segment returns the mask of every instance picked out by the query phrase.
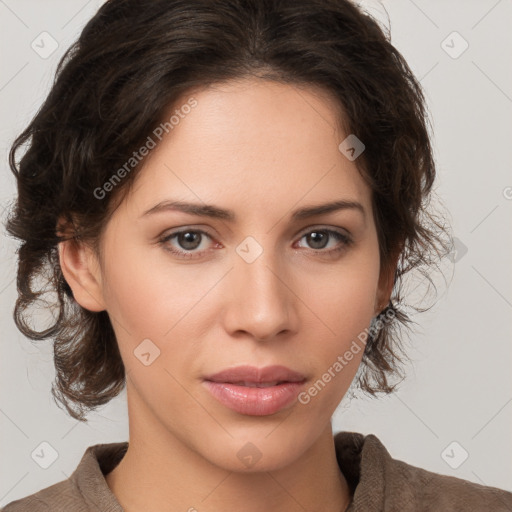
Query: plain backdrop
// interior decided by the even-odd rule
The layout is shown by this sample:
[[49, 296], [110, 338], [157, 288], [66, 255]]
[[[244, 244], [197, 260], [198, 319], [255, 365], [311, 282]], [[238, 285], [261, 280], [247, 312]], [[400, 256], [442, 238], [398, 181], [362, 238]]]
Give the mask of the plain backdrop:
[[[512, 175], [511, 171], [512, 153], [512, 3], [508, 0], [391, 0], [361, 3], [385, 25], [390, 25], [393, 44], [402, 52], [425, 89], [433, 126], [435, 153], [438, 166], [437, 194], [449, 211], [457, 249], [450, 257], [447, 276], [449, 285], [441, 288], [433, 310], [413, 317], [420, 324], [410, 339], [410, 362], [407, 378], [395, 394], [372, 399], [361, 396], [342, 401], [333, 418], [333, 431], [347, 430], [376, 434], [394, 457], [429, 470], [512, 491], [512, 321]], [[11, 316], [15, 300], [16, 241], [6, 237], [2, 225], [0, 257], [0, 433], [0, 506], [67, 478], [77, 466], [86, 448], [94, 444], [128, 440], [128, 430], [125, 392], [89, 417], [88, 425], [73, 420], [52, 401], [50, 389], [55, 374], [50, 343], [32, 343], [18, 332]], [[49, 89], [58, 60], [100, 5], [96, 0], [0, 0], [0, 212], [5, 220], [5, 208], [15, 195], [14, 181], [7, 164], [8, 150], [14, 138], [33, 117]], [[49, 443], [57, 454], [54, 462], [44, 470], [31, 456], [43, 443]], [[49, 52], [53, 39], [58, 46], [51, 55], [42, 55], [32, 48], [45, 36]]]

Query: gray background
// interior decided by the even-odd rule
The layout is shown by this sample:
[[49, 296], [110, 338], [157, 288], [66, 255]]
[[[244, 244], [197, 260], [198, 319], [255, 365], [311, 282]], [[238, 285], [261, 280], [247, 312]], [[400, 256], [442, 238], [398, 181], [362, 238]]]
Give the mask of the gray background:
[[[343, 400], [333, 419], [334, 431], [347, 430], [377, 434], [393, 457], [433, 471], [512, 491], [512, 397], [511, 288], [512, 176], [510, 170], [512, 147], [512, 68], [510, 64], [512, 45], [512, 2], [508, 0], [413, 0], [361, 2], [387, 26], [388, 22], [381, 5], [390, 15], [392, 39], [424, 86], [432, 116], [438, 173], [437, 194], [449, 211], [458, 250], [453, 253], [447, 274], [450, 286], [442, 288], [433, 311], [413, 317], [420, 324], [410, 341], [408, 376], [396, 394], [376, 399], [362, 398]], [[0, 506], [69, 477], [86, 449], [91, 444], [128, 440], [125, 393], [89, 417], [89, 424], [78, 423], [55, 405], [49, 393], [54, 373], [50, 344], [30, 342], [16, 330], [11, 314], [15, 299], [15, 242], [5, 236], [2, 226], [0, 257], [0, 335], [1, 339], [0, 378], [1, 399], [0, 406]], [[13, 139], [32, 118], [50, 87], [58, 60], [102, 2], [94, 0], [0, 0], [0, 162], [0, 212], [5, 218], [5, 208], [14, 195], [14, 181], [7, 167], [7, 151]], [[57, 459], [45, 470], [30, 456], [45, 441], [57, 451]], [[59, 43], [54, 54], [44, 59], [30, 47], [34, 39], [42, 48], [41, 32], [46, 31]], [[466, 40], [469, 46], [462, 54]]]

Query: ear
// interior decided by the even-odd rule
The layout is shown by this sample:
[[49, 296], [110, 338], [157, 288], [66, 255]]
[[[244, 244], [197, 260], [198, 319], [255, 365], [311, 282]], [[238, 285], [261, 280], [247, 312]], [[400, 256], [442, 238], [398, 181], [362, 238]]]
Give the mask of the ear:
[[374, 310], [374, 315], [378, 315], [387, 305], [389, 303], [394, 283], [394, 279], [399, 258], [402, 251], [403, 245], [400, 245], [399, 248], [394, 251], [392, 256], [389, 261], [387, 268], [382, 268], [379, 278], [378, 289], [375, 301]]
[[102, 311], [106, 309], [105, 303], [103, 297], [101, 275], [99, 263], [96, 255], [91, 247], [83, 242], [72, 239], [58, 243], [59, 261], [64, 278], [70, 287], [76, 302], [86, 309], [95, 312]]

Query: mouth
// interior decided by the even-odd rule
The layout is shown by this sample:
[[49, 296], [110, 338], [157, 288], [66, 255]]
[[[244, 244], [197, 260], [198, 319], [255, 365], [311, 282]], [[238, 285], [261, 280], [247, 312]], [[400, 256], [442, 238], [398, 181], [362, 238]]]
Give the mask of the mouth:
[[288, 381], [261, 383], [247, 382], [243, 381], [234, 383], [224, 382], [216, 382], [204, 379], [203, 384], [211, 395], [214, 398], [222, 405], [238, 413], [251, 416], [269, 416], [291, 406], [297, 399], [297, 397], [303, 388], [305, 380], [298, 382], [286, 382]]
[[307, 379], [303, 374], [281, 365], [274, 365], [261, 368], [249, 366], [241, 366], [234, 368], [229, 368], [204, 378], [203, 384], [212, 396], [224, 406], [241, 414], [255, 416], [264, 416], [274, 414], [281, 410], [290, 406], [296, 400], [298, 395]]

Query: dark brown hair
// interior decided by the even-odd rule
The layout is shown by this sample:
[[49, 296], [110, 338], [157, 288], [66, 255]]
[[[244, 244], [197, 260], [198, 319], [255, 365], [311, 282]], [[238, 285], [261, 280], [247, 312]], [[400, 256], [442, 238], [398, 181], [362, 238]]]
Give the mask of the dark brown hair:
[[[51, 392], [72, 417], [84, 421], [88, 411], [106, 403], [124, 388], [125, 371], [108, 313], [87, 311], [76, 302], [59, 266], [58, 242], [70, 238], [99, 247], [98, 240], [111, 215], [129, 189], [142, 164], [136, 165], [104, 200], [95, 194], [169, 115], [169, 108], [188, 91], [233, 79], [256, 77], [294, 85], [319, 87], [335, 97], [344, 115], [339, 124], [364, 143], [365, 150], [355, 163], [371, 188], [382, 268], [388, 268], [395, 254], [399, 254], [392, 300], [380, 314], [385, 326], [368, 338], [357, 382], [362, 390], [370, 394], [391, 392], [400, 378], [403, 349], [398, 331], [412, 320], [400, 307], [403, 276], [414, 269], [429, 279], [429, 271], [450, 249], [446, 228], [427, 208], [436, 175], [423, 90], [405, 61], [375, 20], [346, 0], [108, 0], [87, 24], [79, 37], [60, 60], [51, 92], [27, 128], [15, 139], [10, 152], [10, 167], [17, 180], [18, 194], [6, 226], [9, 233], [21, 241], [17, 277], [18, 298], [13, 312], [16, 325], [25, 336], [34, 340], [53, 339], [56, 376]], [[44, 308], [57, 312], [48, 327], [39, 331], [26, 322], [26, 312], [49, 293]], [[66, 237], [57, 235], [57, 220], [65, 218], [71, 233]], [[17, 164], [15, 155], [24, 144], [27, 150]]]

